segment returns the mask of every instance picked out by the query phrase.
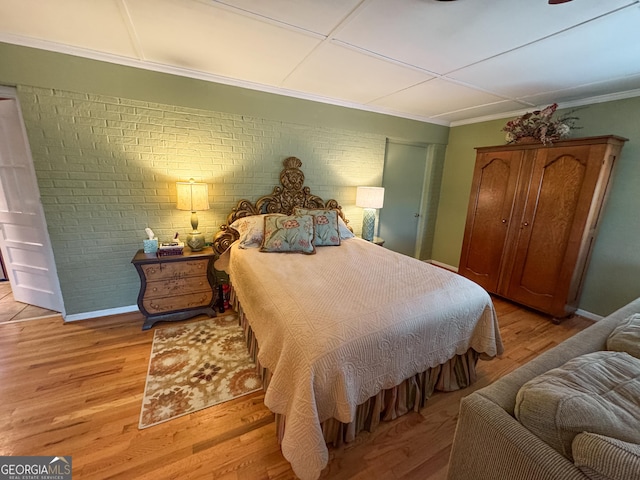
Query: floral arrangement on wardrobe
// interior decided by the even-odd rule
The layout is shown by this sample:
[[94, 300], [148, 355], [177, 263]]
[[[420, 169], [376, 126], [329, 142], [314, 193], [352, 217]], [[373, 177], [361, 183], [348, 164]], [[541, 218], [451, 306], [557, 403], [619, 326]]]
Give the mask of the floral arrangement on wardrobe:
[[541, 110], [530, 112], [507, 122], [502, 130], [506, 132], [506, 139], [507, 143], [521, 143], [525, 140], [532, 139], [547, 145], [559, 140], [568, 136], [571, 130], [577, 128], [574, 123], [579, 118], [571, 115], [573, 111], [558, 118], [553, 118], [558, 105], [555, 103]]

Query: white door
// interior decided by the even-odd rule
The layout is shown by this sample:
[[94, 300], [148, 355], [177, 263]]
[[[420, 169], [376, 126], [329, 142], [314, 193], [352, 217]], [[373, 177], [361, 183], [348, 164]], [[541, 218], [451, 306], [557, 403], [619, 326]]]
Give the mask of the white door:
[[64, 313], [62, 297], [47, 229], [26, 134], [16, 98], [0, 98], [0, 246], [14, 297], [17, 301]]

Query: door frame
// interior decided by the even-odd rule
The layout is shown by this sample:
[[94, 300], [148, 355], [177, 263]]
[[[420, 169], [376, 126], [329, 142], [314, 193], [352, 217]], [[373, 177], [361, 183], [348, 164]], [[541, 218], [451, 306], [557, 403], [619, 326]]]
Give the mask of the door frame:
[[[441, 145], [390, 137], [386, 137], [385, 156], [389, 143], [393, 143], [398, 144], [423, 148], [425, 149], [424, 165], [425, 165], [418, 208], [418, 222], [416, 226], [416, 236], [413, 257], [419, 260], [423, 249], [429, 218], [427, 218], [428, 205], [430, 198], [430, 186], [433, 174], [433, 167], [435, 162], [438, 149]], [[383, 173], [382, 185], [384, 188], [384, 175]], [[385, 159], [385, 168], [386, 166], [386, 157]]]
[[[431, 194], [432, 182], [434, 174], [434, 168], [438, 151], [441, 146], [437, 144], [423, 144], [426, 148], [425, 169], [422, 187], [421, 198], [419, 212], [419, 218], [416, 235], [416, 247], [414, 257], [419, 259], [423, 250], [427, 229], [429, 225], [428, 211], [429, 202], [431, 199]], [[435, 227], [436, 218], [433, 218], [433, 226]], [[437, 203], [436, 203], [434, 212], [437, 213]], [[438, 190], [438, 201], [439, 199], [439, 188]]]
[[[66, 315], [65, 308], [54, 256], [43, 207], [41, 202], [33, 158], [27, 136], [27, 134], [19, 99], [15, 88], [0, 85], [0, 98], [9, 99], [16, 103], [18, 118], [24, 137], [27, 158], [28, 172], [36, 188], [38, 198], [33, 199], [38, 209], [38, 213], [43, 223], [43, 233], [45, 236], [42, 248], [50, 266], [51, 279], [53, 290], [53, 298], [55, 298], [59, 306], [59, 311], [64, 319]], [[10, 265], [5, 262], [5, 266], [9, 279], [13, 276], [13, 271]], [[0, 236], [0, 248], [5, 251], [5, 245], [2, 236]]]

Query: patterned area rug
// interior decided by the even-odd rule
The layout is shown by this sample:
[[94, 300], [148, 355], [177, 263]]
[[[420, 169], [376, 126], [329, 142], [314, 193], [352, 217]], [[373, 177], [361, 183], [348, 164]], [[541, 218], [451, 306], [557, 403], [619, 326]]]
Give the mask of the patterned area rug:
[[156, 327], [139, 424], [140, 430], [232, 399], [261, 389], [263, 384], [248, 353], [242, 329], [238, 324], [238, 316], [234, 313], [197, 322], [165, 327]]

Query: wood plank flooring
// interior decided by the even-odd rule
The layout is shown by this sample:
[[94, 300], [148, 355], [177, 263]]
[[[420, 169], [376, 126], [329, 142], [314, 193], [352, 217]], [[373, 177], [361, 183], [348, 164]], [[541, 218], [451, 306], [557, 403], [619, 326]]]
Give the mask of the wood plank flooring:
[[[141, 332], [142, 316], [138, 313], [67, 323], [59, 316], [30, 321], [0, 324], [0, 455], [72, 455], [73, 479], [214, 479], [218, 480], [289, 479], [295, 478], [276, 441], [273, 415], [263, 406], [263, 393], [259, 392], [143, 430], [137, 429], [154, 329]], [[321, 476], [325, 479], [371, 479], [440, 480], [446, 478], [448, 458], [455, 428], [460, 398], [493, 381], [590, 325], [591, 321], [576, 316], [556, 326], [546, 317], [499, 299], [494, 299], [506, 352], [501, 358], [479, 364], [479, 378], [474, 386], [458, 392], [434, 394], [422, 412], [410, 414], [382, 425], [375, 433], [363, 433], [351, 444], [330, 450], [330, 463]]]
[[28, 320], [35, 318], [39, 318], [58, 314], [58, 312], [19, 302], [14, 299], [10, 283], [7, 281], [0, 281], [0, 324], [4, 323]]

